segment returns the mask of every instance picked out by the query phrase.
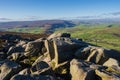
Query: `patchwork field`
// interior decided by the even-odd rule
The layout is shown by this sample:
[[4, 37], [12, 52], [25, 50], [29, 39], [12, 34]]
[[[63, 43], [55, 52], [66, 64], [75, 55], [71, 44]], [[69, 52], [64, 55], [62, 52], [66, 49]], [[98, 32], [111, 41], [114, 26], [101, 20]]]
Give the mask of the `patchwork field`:
[[71, 33], [72, 37], [77, 38], [82, 38], [83, 40], [92, 44], [94, 44], [98, 46], [101, 46], [107, 48], [120, 50], [120, 24], [98, 24], [90, 25], [86, 25], [82, 24], [84, 25], [80, 25], [73, 28], [59, 29], [55, 31], [58, 32], [66, 32]]

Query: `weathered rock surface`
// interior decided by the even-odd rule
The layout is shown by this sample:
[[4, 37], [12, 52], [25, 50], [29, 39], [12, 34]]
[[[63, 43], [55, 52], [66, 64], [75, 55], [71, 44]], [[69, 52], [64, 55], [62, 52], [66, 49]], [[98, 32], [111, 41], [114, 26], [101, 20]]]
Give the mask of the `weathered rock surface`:
[[85, 62], [80, 60], [73, 59], [70, 64], [70, 72], [72, 76], [72, 80], [97, 80], [96, 77], [94, 69], [90, 68], [90, 64], [91, 65], [93, 64], [89, 62]]
[[0, 67], [0, 72], [1, 70], [0, 75], [0, 80], [9, 80], [13, 75], [17, 73], [21, 70], [21, 66], [20, 65], [16, 63], [11, 61], [6, 61], [8, 62], [4, 62]]
[[109, 54], [109, 52], [110, 50], [99, 47], [91, 46], [87, 46], [89, 47], [85, 47], [78, 50], [75, 54], [76, 58], [77, 58], [88, 61], [98, 64], [102, 64], [101, 65], [103, 64], [110, 58], [111, 54]]
[[112, 73], [108, 71], [101, 69], [102, 70], [97, 70], [95, 71], [97, 75], [102, 79], [100, 80], [120, 80], [120, 75], [118, 74]]
[[71, 35], [68, 33], [54, 33], [48, 37], [48, 40], [51, 39], [58, 37], [66, 37], [70, 38]]
[[119, 61], [115, 60], [117, 59], [110, 58], [102, 65], [110, 67], [114, 66], [118, 66], [119, 68], [120, 63], [119, 65]]
[[21, 75], [27, 75], [31, 74], [31, 72], [29, 68], [25, 68], [27, 69], [24, 69], [18, 73]]
[[31, 41], [33, 42], [29, 42], [26, 47], [25, 52], [26, 50], [25, 56], [36, 56], [40, 55], [40, 52], [42, 55], [41, 49], [42, 51], [43, 43], [44, 45], [43, 41], [35, 42], [37, 41]]
[[38, 75], [17, 75], [13, 76], [10, 80], [60, 80], [62, 79], [58, 79], [54, 77], [48, 75], [44, 76]]
[[53, 60], [54, 61], [56, 65], [65, 61], [70, 60], [74, 58], [74, 54], [79, 48], [84, 47], [87, 45], [87, 44], [78, 40], [70, 38], [62, 37], [56, 37], [48, 41], [45, 41], [45, 45], [47, 48], [48, 53], [52, 61]]
[[93, 46], [90, 44], [85, 42], [80, 39], [75, 38], [71, 38], [69, 33], [55, 33], [46, 38], [40, 38], [35, 40], [31, 39], [24, 39], [17, 35], [11, 35], [7, 34], [5, 35], [1, 35], [0, 38], [4, 43], [1, 44], [0, 51], [0, 80], [120, 80], [120, 52], [110, 49], [106, 49], [101, 47]]
[[20, 52], [24, 52], [24, 48], [21, 46], [14, 46], [10, 47], [7, 53], [7, 55], [12, 55], [12, 53]]

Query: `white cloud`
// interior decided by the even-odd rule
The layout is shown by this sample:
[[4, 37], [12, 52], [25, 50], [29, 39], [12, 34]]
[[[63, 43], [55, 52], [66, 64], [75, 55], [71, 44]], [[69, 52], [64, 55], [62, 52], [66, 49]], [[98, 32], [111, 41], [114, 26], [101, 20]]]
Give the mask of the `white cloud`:
[[1, 16], [0, 20], [6, 20], [4, 21], [9, 20], [13, 20], [8, 18], [2, 18]]
[[42, 17], [36, 16], [27, 16], [29, 17], [25, 17], [24, 20], [38, 20], [42, 19]]

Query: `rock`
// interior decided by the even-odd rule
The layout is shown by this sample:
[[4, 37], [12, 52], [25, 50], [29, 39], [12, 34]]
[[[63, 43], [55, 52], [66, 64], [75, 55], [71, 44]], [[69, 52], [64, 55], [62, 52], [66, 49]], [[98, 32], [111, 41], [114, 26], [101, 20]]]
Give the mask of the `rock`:
[[1, 52], [0, 53], [0, 61], [6, 59], [7, 55], [5, 53]]
[[75, 38], [71, 38], [69, 33], [55, 33], [46, 38], [40, 38], [35, 40], [33, 39], [23, 39], [18, 36], [12, 35], [8, 35], [0, 36], [1, 40], [0, 39], [1, 44], [0, 49], [0, 80], [120, 80], [120, 63], [119, 65], [120, 59], [120, 53], [117, 51], [110, 49], [106, 49], [101, 47], [93, 46], [92, 46], [88, 43], [83, 42], [82, 39]]
[[50, 65], [50, 61], [51, 62], [48, 56], [49, 55], [45, 53], [44, 55], [38, 57], [32, 65], [33, 66], [42, 61], [46, 62], [49, 66]]
[[32, 72], [32, 74], [36, 74], [43, 75], [48, 75], [55, 76], [55, 75], [51, 67], [47, 67], [49, 68], [40, 69], [42, 70], [37, 70], [36, 72]]
[[119, 63], [116, 59], [110, 58], [102, 65], [110, 67], [114, 66], [118, 66], [119, 68]]
[[48, 38], [48, 40], [53, 39], [51, 38], [62, 37], [66, 37], [70, 38], [71, 35], [68, 33], [55, 33], [51, 34]]
[[56, 37], [58, 38], [54, 38], [48, 41], [47, 39], [45, 42], [45, 46], [47, 50], [48, 55], [49, 53], [50, 59], [54, 61], [57, 67], [57, 64], [61, 63], [65, 61], [70, 60], [74, 58], [74, 54], [76, 51], [77, 50], [82, 47], [87, 45], [83, 42], [79, 41], [75, 39], [68, 38], [62, 37]]
[[13, 53], [20, 52], [24, 52], [24, 48], [21, 46], [14, 46], [10, 47], [7, 53], [8, 56], [12, 54]]
[[104, 53], [104, 49], [103, 48], [95, 47], [96, 48], [93, 47], [89, 56], [87, 59], [87, 61], [93, 62], [97, 64], [102, 64], [107, 60], [108, 60], [107, 54]]
[[18, 52], [16, 53], [12, 53], [9, 57], [8, 55], [8, 59], [10, 59], [16, 61], [20, 61], [21, 59], [24, 55], [24, 53]]
[[30, 60], [26, 58], [20, 61], [16, 61], [22, 66], [23, 69], [27, 68], [31, 68], [31, 64], [32, 64]]
[[27, 41], [20, 40], [16, 45], [17, 46], [23, 46], [21, 47], [26, 48]]
[[47, 54], [41, 56], [37, 59], [36, 60], [32, 65], [31, 72], [32, 70], [33, 74], [38, 74], [43, 75], [47, 74], [48, 75], [54, 75], [52, 68], [51, 67], [51, 66], [50, 62], [51, 64], [49, 57], [48, 58]]
[[110, 49], [105, 49], [104, 51], [107, 55], [110, 59], [111, 58], [115, 59], [120, 62], [120, 52], [116, 50]]
[[40, 53], [43, 51], [41, 51], [44, 44], [43, 41], [35, 42], [37, 41], [31, 41], [33, 42], [29, 42], [27, 45], [25, 51], [27, 52], [23, 55], [28, 56], [37, 56], [43, 53]]
[[113, 65], [112, 66], [107, 68], [107, 71], [112, 72], [116, 74], [120, 74], [120, 67]]
[[51, 67], [45, 62], [44, 61], [40, 61], [38, 62], [32, 66], [31, 70], [33, 74], [48, 75], [54, 75], [54, 74]]
[[0, 80], [9, 80], [13, 75], [17, 73], [21, 70], [21, 66], [20, 65], [16, 63], [11, 61], [8, 61], [6, 62], [0, 66], [0, 72], [1, 70], [0, 75]]
[[94, 69], [90, 68], [89, 66], [93, 64], [89, 62], [85, 62], [80, 60], [73, 59], [70, 63], [70, 72], [72, 76], [72, 79], [70, 80], [97, 80], [96, 77]]
[[15, 45], [12, 43], [7, 43], [3, 45], [2, 44], [3, 50], [4, 51], [2, 52], [7, 53], [10, 47]]
[[23, 62], [25, 64], [31, 64], [30, 60], [28, 59], [24, 59]]
[[115, 74], [105, 70], [101, 69], [99, 70], [95, 70], [96, 74], [102, 79], [100, 80], [120, 80], [120, 75], [119, 74]]
[[14, 75], [10, 80], [34, 80], [31, 76], [27, 75], [23, 75], [17, 74], [18, 75]]
[[2, 39], [10, 41], [15, 41], [16, 39], [21, 40], [22, 38], [18, 35], [6, 34], [3, 35], [2, 36], [1, 34], [0, 39]]
[[90, 51], [91, 47], [82, 47], [84, 48], [80, 48], [80, 49], [76, 51], [75, 56], [75, 57], [83, 60], [87, 60], [88, 56], [90, 55]]
[[81, 38], [76, 38], [76, 40], [83, 41], [83, 39]]
[[31, 73], [29, 68], [27, 68], [19, 72], [20, 75], [30, 75]]
[[66, 61], [66, 62], [61, 63], [56, 66], [53, 65], [55, 64], [51, 62], [52, 68], [54, 72], [57, 76], [61, 77], [65, 80], [71, 80], [71, 75], [69, 74], [70, 72], [69, 68], [70, 70], [70, 61]]
[[47, 52], [49, 59], [50, 57], [50, 60], [54, 59], [55, 55], [54, 56], [54, 51], [53, 42], [51, 41], [45, 40], [45, 47], [47, 51], [46, 54]]
[[43, 37], [43, 38], [36, 39], [35, 42], [40, 42], [45, 40], [47, 39]]
[[41, 75], [17, 75], [13, 76], [10, 80], [60, 80], [62, 79], [58, 79], [52, 76], [46, 75], [45, 76]]
[[116, 59], [110, 58], [103, 64], [103, 65], [108, 67], [107, 71], [117, 74], [120, 74], [120, 68], [119, 63]]
[[32, 72], [39, 71], [40, 71], [45, 68], [48, 68], [49, 66], [46, 62], [42, 61], [41, 61], [37, 63], [32, 66]]
[[76, 57], [80, 59], [86, 60], [97, 64], [101, 64], [101, 65], [109, 59], [109, 55], [108, 57], [109, 54], [105, 52], [108, 50], [100, 47], [91, 46], [87, 46], [89, 47], [85, 47], [78, 50], [75, 54]]

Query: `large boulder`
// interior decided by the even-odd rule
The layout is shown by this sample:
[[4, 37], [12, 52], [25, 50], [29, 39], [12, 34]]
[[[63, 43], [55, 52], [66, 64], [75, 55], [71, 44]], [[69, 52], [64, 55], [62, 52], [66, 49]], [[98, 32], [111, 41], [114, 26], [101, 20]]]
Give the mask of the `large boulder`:
[[93, 63], [80, 60], [76, 59], [73, 59], [70, 64], [70, 71], [72, 78], [72, 80], [120, 80], [120, 69], [116, 66], [108, 67], [100, 65], [95, 64]]
[[8, 62], [4, 62], [0, 67], [0, 72], [1, 70], [0, 75], [0, 80], [10, 80], [10, 79], [13, 75], [17, 73], [21, 70], [21, 66], [18, 64], [12, 61], [6, 61]]
[[60, 37], [66, 37], [70, 38], [71, 35], [68, 33], [54, 33], [50, 35], [47, 39], [49, 40], [53, 38]]
[[33, 74], [47, 75], [54, 75], [52, 68], [50, 64], [50, 62], [47, 56], [45, 55], [46, 56], [41, 56], [37, 59], [36, 60], [32, 65], [31, 70]]
[[42, 61], [46, 62], [49, 66], [51, 62], [51, 61], [49, 57], [48, 58], [48, 54], [45, 53], [45, 54], [38, 57], [37, 57], [32, 65], [33, 66], [37, 64]]
[[102, 80], [120, 80], [120, 75], [112, 72], [106, 71], [108, 70], [101, 69], [97, 69], [96, 71], [95, 69], [96, 75], [98, 75], [101, 79]]
[[115, 66], [119, 67], [120, 65], [119, 61], [117, 61], [117, 60], [113, 58], [110, 58], [102, 65], [110, 67]]
[[42, 41], [32, 41], [28, 43], [25, 50], [26, 51], [24, 55], [27, 56], [37, 56], [41, 54], [42, 54], [42, 47], [44, 46], [44, 42]]
[[58, 38], [54, 38], [50, 40], [46, 40], [45, 42], [45, 46], [47, 50], [47, 52], [49, 55], [51, 60], [55, 62], [56, 66], [60, 63], [64, 62], [65, 61], [70, 60], [74, 58], [74, 53], [79, 49], [82, 47], [86, 46], [86, 43], [80, 41], [75, 39], [63, 37], [56, 37]]
[[72, 79], [70, 80], [97, 80], [96, 77], [94, 69], [90, 68], [90, 64], [91, 65], [93, 64], [89, 62], [83, 62], [85, 61], [73, 59], [70, 64], [70, 72], [72, 76]]
[[109, 58], [108, 54], [109, 56], [109, 54], [105, 52], [109, 51], [109, 50], [99, 47], [91, 46], [86, 47], [82, 48], [77, 51], [76, 52], [75, 54], [76, 58], [77, 58], [88, 61], [98, 64], [102, 64], [108, 60]]
[[61, 63], [56, 66], [55, 67], [54, 62], [51, 62], [51, 65], [54, 72], [57, 76], [61, 77], [65, 80], [71, 80], [70, 69], [70, 61], [66, 61], [62, 63]]

